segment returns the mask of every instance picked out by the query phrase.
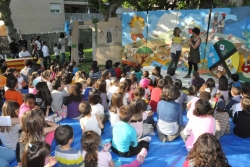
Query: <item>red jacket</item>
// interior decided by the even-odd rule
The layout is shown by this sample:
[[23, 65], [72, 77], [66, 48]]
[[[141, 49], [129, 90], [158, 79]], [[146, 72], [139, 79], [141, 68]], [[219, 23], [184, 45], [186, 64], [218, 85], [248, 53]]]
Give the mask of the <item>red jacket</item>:
[[149, 104], [151, 107], [152, 111], [155, 111], [153, 112], [157, 111], [157, 105], [160, 100], [160, 97], [162, 93], [162, 89], [161, 89], [157, 87], [153, 89], [151, 94], [151, 98]]

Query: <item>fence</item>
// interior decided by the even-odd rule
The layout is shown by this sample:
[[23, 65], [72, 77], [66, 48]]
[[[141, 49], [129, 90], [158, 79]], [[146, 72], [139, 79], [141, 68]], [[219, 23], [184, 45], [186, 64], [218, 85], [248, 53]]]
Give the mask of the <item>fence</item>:
[[92, 20], [96, 18], [99, 20], [104, 20], [104, 19], [102, 15], [103, 14], [97, 13], [89, 13], [91, 14], [85, 13], [65, 13], [65, 20], [72, 20], [70, 19], [78, 21], [83, 21]]

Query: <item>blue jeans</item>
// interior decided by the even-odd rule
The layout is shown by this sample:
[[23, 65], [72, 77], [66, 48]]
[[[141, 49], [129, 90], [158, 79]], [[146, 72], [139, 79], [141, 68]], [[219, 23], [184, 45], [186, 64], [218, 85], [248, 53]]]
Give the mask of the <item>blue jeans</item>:
[[62, 66], [64, 64], [65, 60], [65, 53], [61, 53], [62, 55]]
[[16, 157], [15, 152], [11, 150], [4, 147], [0, 147], [0, 163], [1, 167], [9, 167], [9, 163], [10, 163], [15, 160]]

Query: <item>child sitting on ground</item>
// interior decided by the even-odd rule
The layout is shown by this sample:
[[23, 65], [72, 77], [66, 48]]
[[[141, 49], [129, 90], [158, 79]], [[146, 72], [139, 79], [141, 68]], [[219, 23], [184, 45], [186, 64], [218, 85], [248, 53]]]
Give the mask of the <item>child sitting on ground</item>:
[[199, 90], [205, 82], [206, 81], [202, 78], [200, 76], [198, 72], [199, 71], [195, 71], [193, 72], [192, 85], [194, 85], [197, 89], [198, 90]]
[[89, 99], [89, 92], [94, 89], [96, 81], [94, 78], [88, 78], [87, 81], [87, 86], [84, 92], [84, 96], [88, 99]]
[[240, 102], [242, 97], [241, 96], [241, 89], [238, 87], [233, 86], [231, 89], [231, 94], [233, 97], [231, 98], [226, 106], [226, 111], [229, 112], [230, 115], [230, 110], [234, 104], [235, 104]]
[[157, 87], [152, 90], [151, 97], [149, 104], [151, 107], [152, 111], [156, 112], [157, 110], [157, 105], [160, 100], [160, 96], [162, 92], [162, 90], [165, 85], [165, 81], [164, 79], [160, 79], [157, 84]]
[[21, 106], [23, 102], [22, 98], [22, 94], [14, 89], [17, 87], [17, 82], [18, 82], [16, 77], [14, 76], [9, 76], [11, 77], [7, 77], [6, 85], [8, 88], [7, 92], [6, 90], [4, 96], [7, 102], [7, 100], [12, 100], [18, 102], [19, 105]]
[[216, 103], [214, 117], [216, 121], [216, 131], [215, 135], [218, 140], [221, 139], [219, 138], [225, 134], [229, 134], [230, 132], [230, 127], [229, 116], [227, 112], [225, 110], [226, 105], [224, 100], [221, 100]]
[[131, 119], [134, 112], [134, 106], [128, 105], [127, 106], [123, 106], [120, 108], [119, 117], [121, 121], [117, 122], [113, 127], [113, 133], [112, 131], [113, 136], [112, 143], [112, 148], [111, 146], [112, 151], [120, 156], [125, 157], [130, 157], [136, 155], [140, 152], [142, 148], [149, 149], [149, 141], [152, 139], [149, 137], [145, 137], [147, 138], [141, 139], [138, 143], [136, 131], [129, 123]]
[[110, 87], [107, 94], [108, 96], [109, 101], [111, 101], [113, 93], [115, 93], [117, 91], [119, 83], [119, 79], [115, 78], [116, 79], [112, 79], [110, 83]]
[[239, 80], [239, 75], [237, 74], [232, 74], [231, 76], [232, 82], [233, 83], [229, 84], [235, 87], [241, 88], [241, 84]]
[[59, 145], [56, 147], [55, 152], [55, 156], [58, 162], [59, 166], [73, 166], [84, 167], [84, 162], [80, 151], [70, 147], [73, 142], [74, 138], [74, 134], [73, 129], [71, 126], [67, 125], [62, 125], [58, 127], [55, 132], [55, 139], [56, 141]]
[[178, 99], [174, 100], [182, 106], [183, 106], [183, 103], [187, 103], [187, 96], [182, 90], [182, 81], [180, 79], [176, 79], [174, 83], [175, 86], [179, 89], [180, 93], [180, 97]]
[[238, 136], [243, 138], [247, 138], [250, 137], [250, 96], [244, 96], [241, 100], [242, 111], [241, 112], [237, 112], [234, 116], [233, 122], [235, 123], [235, 126], [233, 130], [234, 134]]
[[123, 97], [122, 93], [114, 93], [112, 96], [111, 102], [110, 105], [109, 114], [110, 118], [109, 119], [111, 126], [114, 126], [116, 122], [120, 121], [119, 116], [119, 112], [120, 108], [123, 104], [122, 100], [123, 98]]
[[26, 111], [33, 109], [39, 109], [39, 106], [36, 106], [35, 103], [36, 98], [35, 95], [34, 95], [30, 93], [26, 94], [24, 96], [24, 102], [20, 107], [20, 109], [18, 117], [21, 118]]
[[127, 77], [128, 77], [126, 72], [124, 70], [121, 74], [120, 82], [121, 82], [125, 81]]
[[215, 128], [216, 123], [214, 118], [213, 117], [214, 111], [210, 104], [208, 100], [203, 99], [199, 99], [195, 104], [195, 108], [193, 114], [195, 115], [191, 117], [183, 131], [181, 131], [181, 136], [185, 143], [186, 147], [186, 148], [189, 152], [193, 147], [194, 142], [195, 143], [199, 136], [203, 134], [204, 133], [209, 133], [214, 135], [216, 127]]
[[121, 78], [121, 68], [120, 70], [121, 66], [121, 63], [119, 62], [117, 62], [113, 65], [115, 66], [116, 78], [119, 79]]
[[80, 125], [83, 133], [87, 131], [93, 131], [97, 133], [99, 135], [101, 135], [101, 129], [105, 128], [104, 127], [102, 123], [98, 114], [91, 114], [92, 111], [91, 106], [89, 102], [81, 102], [78, 107], [80, 112], [84, 115], [84, 117], [80, 119]]
[[188, 103], [194, 98], [195, 98], [197, 94], [197, 90], [196, 86], [192, 85], [188, 88], [187, 102]]

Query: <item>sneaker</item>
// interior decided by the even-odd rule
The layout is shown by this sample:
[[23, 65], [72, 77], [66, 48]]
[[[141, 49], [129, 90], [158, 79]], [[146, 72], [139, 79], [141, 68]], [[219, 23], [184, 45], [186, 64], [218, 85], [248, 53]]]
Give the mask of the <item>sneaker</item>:
[[191, 78], [191, 76], [187, 74], [187, 75], [182, 78]]
[[109, 150], [111, 147], [111, 143], [108, 143], [104, 144], [104, 145], [102, 149], [103, 152], [109, 152]]
[[141, 164], [144, 162], [145, 158], [147, 155], [147, 150], [144, 148], [142, 148], [142, 149], [139, 154], [138, 153], [136, 160], [137, 158], [137, 161]]

